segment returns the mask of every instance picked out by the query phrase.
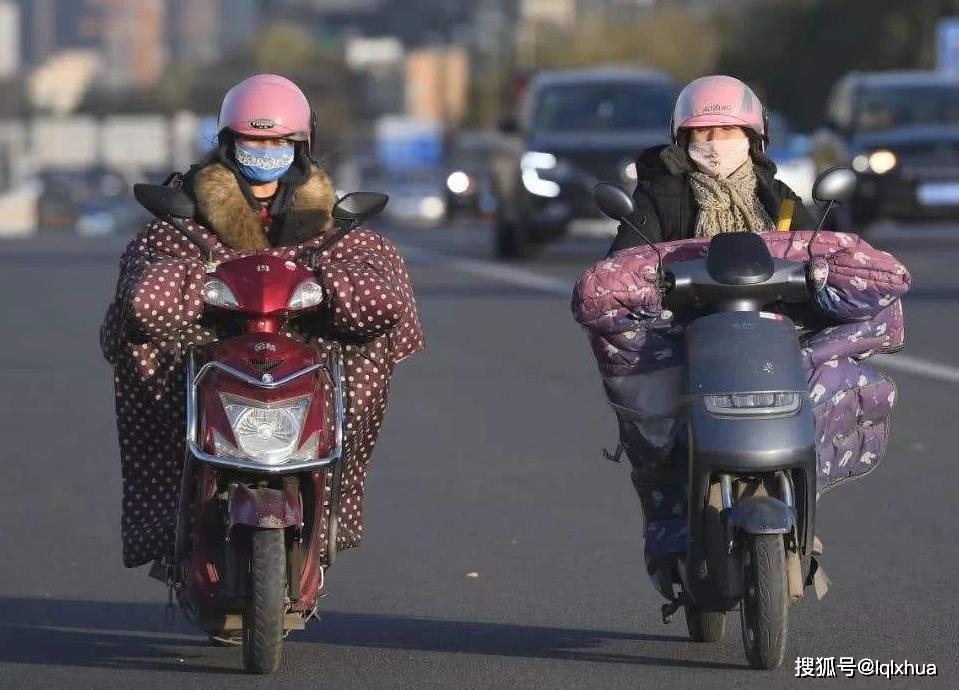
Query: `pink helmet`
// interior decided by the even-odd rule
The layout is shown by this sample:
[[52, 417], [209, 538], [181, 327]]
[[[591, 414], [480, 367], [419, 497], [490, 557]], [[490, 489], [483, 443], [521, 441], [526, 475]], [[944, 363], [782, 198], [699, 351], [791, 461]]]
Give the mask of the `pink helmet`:
[[256, 137], [280, 137], [309, 142], [312, 146], [313, 122], [313, 113], [306, 96], [290, 79], [272, 74], [259, 74], [250, 77], [237, 84], [228, 91], [223, 100], [218, 119], [218, 131], [228, 129], [238, 134]]
[[687, 128], [735, 125], [750, 129], [765, 140], [767, 136], [765, 111], [762, 104], [753, 91], [743, 82], [733, 77], [722, 75], [714, 75], [699, 78], [689, 83], [679, 94], [674, 110], [672, 122], [672, 134], [675, 141], [680, 129]]

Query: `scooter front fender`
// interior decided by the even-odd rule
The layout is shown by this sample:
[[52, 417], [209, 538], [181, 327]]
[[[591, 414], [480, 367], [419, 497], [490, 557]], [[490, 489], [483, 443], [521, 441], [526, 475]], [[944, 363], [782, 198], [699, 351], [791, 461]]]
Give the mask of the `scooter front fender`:
[[726, 515], [728, 532], [731, 540], [736, 530], [751, 534], [787, 534], [796, 527], [796, 517], [795, 510], [776, 498], [768, 496], [752, 496], [744, 499], [734, 505]]
[[288, 527], [300, 528], [303, 524], [303, 513], [300, 499], [298, 481], [285, 481], [283, 489], [274, 489], [259, 487], [250, 487], [241, 483], [230, 484], [228, 503], [227, 534], [231, 533], [234, 526], [239, 525], [261, 528], [284, 529]]

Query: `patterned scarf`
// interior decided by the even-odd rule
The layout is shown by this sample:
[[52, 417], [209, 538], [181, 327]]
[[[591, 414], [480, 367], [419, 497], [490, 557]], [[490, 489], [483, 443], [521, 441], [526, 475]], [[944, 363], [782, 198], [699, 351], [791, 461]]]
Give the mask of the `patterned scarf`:
[[695, 230], [696, 237], [711, 237], [719, 233], [748, 231], [760, 232], [774, 229], [774, 224], [758, 197], [756, 190], [757, 180], [752, 160], [747, 158], [747, 162], [723, 180], [699, 171], [689, 173], [695, 199], [699, 207]]

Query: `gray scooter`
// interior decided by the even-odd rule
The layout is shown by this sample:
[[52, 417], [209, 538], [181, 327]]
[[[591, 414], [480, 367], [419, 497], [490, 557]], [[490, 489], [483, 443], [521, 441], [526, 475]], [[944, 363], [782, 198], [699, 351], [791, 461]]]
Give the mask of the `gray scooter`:
[[[740, 606], [744, 648], [750, 666], [764, 670], [781, 666], [785, 650], [789, 604], [799, 600], [812, 575], [817, 481], [814, 423], [796, 324], [775, 310], [777, 306], [809, 302], [813, 292], [809, 263], [772, 258], [764, 241], [752, 232], [722, 233], [712, 239], [704, 259], [674, 263], [664, 271], [660, 255], [659, 278], [664, 309], [685, 324], [686, 372], [683, 409], [688, 433], [687, 553], [678, 562], [673, 578], [680, 591], [663, 609], [664, 621], [683, 606], [690, 635], [698, 641], [718, 641], [724, 634], [726, 613]], [[848, 169], [834, 169], [822, 174], [815, 183], [814, 198], [828, 204], [823, 219], [834, 205], [848, 200], [855, 189], [855, 175]], [[630, 225], [635, 206], [630, 196], [616, 185], [601, 183], [593, 192], [603, 214]]]

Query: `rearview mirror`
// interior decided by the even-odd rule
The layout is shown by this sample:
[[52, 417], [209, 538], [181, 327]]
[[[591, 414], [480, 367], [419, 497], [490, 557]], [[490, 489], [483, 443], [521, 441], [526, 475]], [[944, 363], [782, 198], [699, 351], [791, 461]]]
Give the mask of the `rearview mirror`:
[[593, 195], [595, 200], [602, 213], [615, 220], [621, 221], [635, 212], [635, 204], [631, 196], [624, 190], [615, 184], [602, 182], [594, 186]]
[[163, 185], [139, 183], [134, 185], [133, 190], [134, 196], [138, 202], [152, 214], [160, 219], [168, 217], [190, 219], [194, 217], [195, 207], [193, 200], [180, 190]]
[[831, 202], [839, 204], [849, 201], [854, 194], [857, 184], [857, 176], [851, 169], [838, 167], [827, 170], [818, 176], [814, 184], [812, 194], [814, 200], [819, 203], [826, 203]]
[[361, 223], [380, 214], [386, 206], [389, 199], [388, 195], [372, 192], [353, 192], [346, 195], [337, 201], [332, 210], [333, 218], [340, 221], [348, 221], [356, 223]]

